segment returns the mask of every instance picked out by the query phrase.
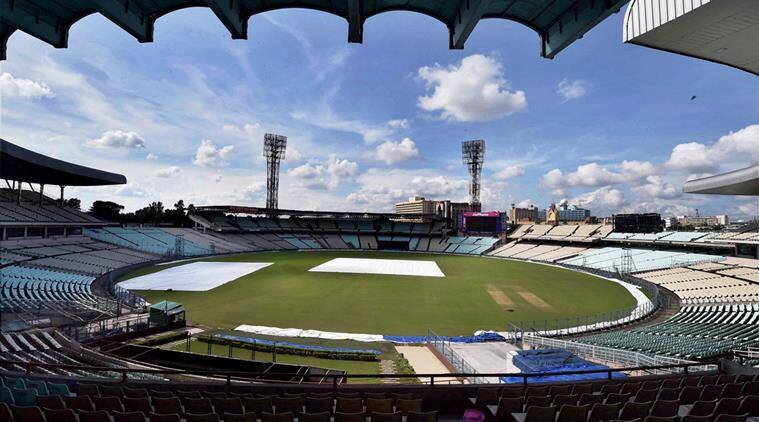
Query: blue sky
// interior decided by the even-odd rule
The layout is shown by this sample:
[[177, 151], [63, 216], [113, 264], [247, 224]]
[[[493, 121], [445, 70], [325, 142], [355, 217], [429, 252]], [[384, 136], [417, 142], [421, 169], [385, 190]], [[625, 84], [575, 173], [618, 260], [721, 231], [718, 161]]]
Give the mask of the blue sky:
[[70, 189], [87, 205], [94, 199], [110, 199], [133, 209], [155, 199], [170, 204], [179, 199], [198, 205], [223, 204], [263, 205], [265, 181], [261, 144], [265, 131], [288, 135], [288, 158], [283, 165], [279, 206], [288, 208], [390, 211], [394, 203], [413, 195], [464, 200], [467, 193], [467, 173], [460, 161], [460, 141], [481, 138], [488, 142], [483, 187], [483, 208], [503, 210], [512, 203], [532, 203], [542, 208], [561, 199], [591, 208], [599, 216], [622, 211], [660, 211], [667, 215], [727, 213], [738, 218], [758, 215], [757, 201], [680, 194], [682, 183], [690, 177], [734, 169], [759, 162], [759, 78], [733, 68], [621, 43], [621, 13], [616, 14], [550, 61], [539, 57], [539, 36], [524, 26], [504, 20], [480, 21], [463, 51], [448, 50], [447, 28], [429, 17], [409, 12], [390, 12], [369, 19], [365, 26], [363, 45], [347, 44], [347, 22], [325, 13], [302, 10], [275, 11], [250, 18], [248, 40], [233, 40], [209, 9], [191, 8], [164, 16], [156, 23], [154, 44], [141, 44], [100, 15], [91, 15], [71, 29], [68, 49], [58, 50], [22, 33], [13, 34], [8, 44], [8, 60], [2, 63], [2, 138], [55, 157], [125, 174], [130, 182], [126, 186]]

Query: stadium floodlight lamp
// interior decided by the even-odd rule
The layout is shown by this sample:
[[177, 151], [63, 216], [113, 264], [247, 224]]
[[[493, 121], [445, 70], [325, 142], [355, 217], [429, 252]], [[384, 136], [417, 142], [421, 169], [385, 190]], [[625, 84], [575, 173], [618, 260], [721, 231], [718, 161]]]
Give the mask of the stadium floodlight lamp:
[[280, 161], [285, 159], [285, 153], [287, 142], [287, 136], [267, 133], [264, 136], [264, 144], [263, 155], [267, 161], [267, 189], [266, 208], [270, 210], [274, 210], [278, 208], [278, 195], [279, 173]]
[[481, 186], [480, 181], [482, 169], [484, 163], [485, 149], [485, 140], [471, 140], [462, 142], [462, 162], [467, 166], [470, 177], [469, 193], [470, 197], [470, 205], [473, 210], [479, 211], [480, 207], [480, 194]]

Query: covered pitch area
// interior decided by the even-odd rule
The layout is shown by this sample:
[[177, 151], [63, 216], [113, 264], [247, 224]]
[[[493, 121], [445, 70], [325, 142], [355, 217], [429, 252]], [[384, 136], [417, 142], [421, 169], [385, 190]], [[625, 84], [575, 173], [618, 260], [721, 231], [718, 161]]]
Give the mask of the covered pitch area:
[[[635, 307], [637, 300], [624, 286], [602, 278], [553, 266], [491, 258], [420, 253], [337, 251], [290, 251], [253, 253], [211, 258], [206, 261], [229, 263], [274, 263], [207, 291], [165, 291], [161, 290], [139, 291], [152, 304], [166, 299], [184, 304], [190, 322], [221, 329], [230, 329], [247, 324], [272, 327], [321, 330], [332, 332], [424, 336], [430, 328], [443, 335], [471, 335], [477, 330], [505, 330], [508, 322], [535, 320], [543, 327], [546, 320], [563, 322], [597, 314]], [[340, 258], [352, 258], [352, 263], [378, 261], [397, 264], [399, 260], [436, 265], [445, 276], [439, 277], [367, 273], [378, 266], [366, 267], [365, 273], [317, 272], [308, 270]], [[127, 276], [130, 280], [148, 274], [161, 275], [170, 265], [147, 267]], [[188, 262], [178, 262], [174, 268], [179, 269]], [[179, 282], [190, 283], [185, 275]]]

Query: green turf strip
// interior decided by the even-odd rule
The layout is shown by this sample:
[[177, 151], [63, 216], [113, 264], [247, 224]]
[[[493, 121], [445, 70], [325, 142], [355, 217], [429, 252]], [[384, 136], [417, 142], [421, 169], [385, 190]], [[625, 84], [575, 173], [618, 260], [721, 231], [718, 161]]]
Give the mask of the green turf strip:
[[[304, 356], [290, 355], [278, 353], [276, 356], [276, 363], [310, 366], [321, 368], [340, 370], [355, 374], [376, 374], [380, 372], [380, 364], [378, 360], [373, 362], [325, 359]], [[202, 354], [207, 354], [208, 350], [208, 343], [197, 341], [190, 341], [190, 352]], [[232, 348], [232, 358], [251, 360], [253, 356], [249, 349], [239, 348]], [[211, 350], [211, 354], [219, 356], [228, 357], [229, 349], [226, 345], [213, 344]], [[274, 362], [272, 353], [256, 352], [255, 356], [255, 360], [265, 362]], [[184, 342], [173, 347], [174, 350], [182, 351], [186, 351], [186, 344]], [[378, 379], [360, 379], [355, 381], [366, 383], [378, 382]]]
[[[275, 262], [273, 265], [206, 292], [184, 292], [140, 291], [152, 304], [165, 299], [184, 304], [189, 322], [220, 328], [233, 328], [242, 324], [319, 329], [329, 331], [400, 335], [424, 335], [429, 327], [443, 335], [470, 335], [477, 329], [504, 330], [508, 321], [573, 318], [635, 306], [635, 300], [623, 287], [600, 278], [559, 268], [531, 263], [479, 257], [408, 253], [324, 251], [320, 252], [283, 252], [255, 253], [213, 258], [209, 261], [246, 262]], [[309, 273], [308, 269], [337, 257], [376, 258], [436, 261], [446, 278], [328, 273]], [[513, 303], [505, 308], [494, 300], [486, 289], [494, 287], [501, 291]], [[535, 306], [518, 292], [536, 294], [548, 307]], [[164, 269], [170, 266], [160, 266], [139, 270], [123, 279]]]

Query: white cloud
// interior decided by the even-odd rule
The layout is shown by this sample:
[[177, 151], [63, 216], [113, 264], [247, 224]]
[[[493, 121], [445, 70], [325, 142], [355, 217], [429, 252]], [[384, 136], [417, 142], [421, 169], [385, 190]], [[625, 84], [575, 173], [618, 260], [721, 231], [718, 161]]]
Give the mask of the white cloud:
[[410, 124], [407, 119], [393, 119], [386, 122], [386, 125], [392, 128], [408, 130], [410, 128]]
[[27, 99], [32, 98], [53, 97], [54, 93], [49, 86], [42, 82], [35, 81], [30, 79], [18, 78], [7, 72], [3, 72], [0, 76], [0, 96], [4, 99], [13, 99], [18, 98]]
[[503, 75], [503, 65], [493, 57], [476, 54], [464, 58], [458, 66], [454, 65], [444, 67], [437, 64], [431, 67], [426, 66], [419, 69], [418, 76], [426, 82], [427, 89], [433, 91], [430, 95], [418, 97], [418, 107], [431, 112], [440, 111], [440, 118], [447, 120], [465, 122], [494, 120], [526, 109], [527, 102], [524, 90], [511, 91], [511, 87]]
[[365, 143], [374, 143], [385, 140], [391, 136], [397, 131], [398, 127], [385, 124], [379, 125], [357, 120], [342, 118], [331, 111], [327, 105], [320, 111], [316, 112], [312, 109], [306, 110], [296, 110], [291, 113], [291, 118], [323, 128], [358, 134], [361, 136]]
[[240, 136], [245, 135], [251, 139], [256, 140], [254, 135], [262, 135], [260, 123], [246, 123], [240, 126], [229, 124], [222, 125], [222, 131], [234, 134]]
[[713, 150], [720, 156], [728, 157], [731, 156], [737, 156], [742, 159], [749, 155], [753, 162], [759, 162], [759, 124], [753, 124], [735, 132], [731, 132], [727, 135], [721, 136]]
[[414, 142], [409, 138], [405, 138], [398, 142], [388, 141], [378, 145], [375, 151], [377, 158], [387, 164], [393, 164], [399, 162], [408, 160], [419, 156], [419, 152]]
[[720, 137], [717, 142], [711, 145], [695, 142], [682, 143], [674, 147], [666, 166], [672, 169], [695, 173], [712, 173], [718, 171], [720, 166], [728, 162], [744, 162], [748, 160], [754, 163], [759, 162], [759, 124], [754, 124]]
[[736, 213], [742, 216], [756, 218], [759, 214], [759, 203], [751, 201], [752, 202], [747, 202], [740, 204], [736, 206]]
[[158, 155], [152, 153], [148, 153], [146, 157], [147, 160], [152, 160], [150, 161], [157, 160], [159, 158]]
[[254, 182], [244, 187], [238, 196], [238, 199], [248, 201], [254, 201], [262, 199], [262, 194], [265, 190], [266, 186], [266, 182], [262, 181]]
[[346, 199], [351, 203], [366, 205], [367, 209], [391, 211], [395, 203], [406, 200], [412, 196], [421, 196], [431, 199], [451, 199], [457, 201], [462, 201], [466, 199], [468, 185], [468, 181], [464, 179], [453, 179], [446, 176], [437, 174], [429, 170], [412, 170], [372, 168], [359, 177], [358, 181], [361, 185], [360, 189], [349, 194]]
[[516, 203], [515, 206], [517, 208], [527, 208], [531, 205], [534, 205], [534, 201], [528, 198], [528, 199], [523, 200]]
[[94, 148], [125, 148], [132, 149], [145, 148], [145, 141], [137, 132], [116, 130], [117, 131], [106, 131], [98, 138], [87, 141], [87, 145]]
[[301, 151], [296, 147], [292, 145], [288, 145], [288, 147], [286, 151], [286, 160], [290, 162], [296, 162], [301, 161], [303, 157]]
[[115, 194], [119, 196], [130, 197], [143, 197], [147, 195], [146, 191], [136, 183], [128, 183], [120, 186], [115, 190]]
[[205, 167], [212, 167], [223, 166], [227, 164], [225, 160], [232, 152], [235, 149], [233, 145], [224, 146], [220, 148], [216, 148], [214, 142], [204, 138], [196, 151], [195, 158], [193, 162], [196, 166]]
[[658, 213], [664, 216], [690, 215], [694, 215], [696, 211], [693, 207], [680, 203], [674, 203], [663, 201], [653, 200], [655, 201], [640, 202], [636, 202], [625, 205], [618, 210], [619, 213]]
[[158, 170], [154, 172], [155, 177], [167, 178], [175, 176], [180, 173], [180, 168], [177, 166], [172, 166], [164, 168]]
[[672, 184], [664, 181], [661, 176], [655, 175], [651, 175], [646, 178], [646, 183], [642, 185], [632, 187], [631, 191], [635, 194], [641, 197], [665, 199], [673, 199], [680, 196], [680, 191]]
[[524, 175], [524, 167], [517, 165], [513, 165], [504, 167], [500, 170], [492, 174], [493, 179], [502, 181], [510, 179], [516, 177]]
[[565, 77], [558, 85], [556, 91], [557, 95], [561, 97], [564, 102], [580, 98], [587, 94], [587, 90], [586, 83], [581, 80], [570, 80]]
[[617, 189], [606, 186], [577, 196], [569, 200], [569, 202], [585, 208], [589, 209], [597, 215], [601, 215], [608, 213], [625, 204], [625, 200], [623, 192]]
[[335, 156], [331, 155], [327, 162], [323, 162], [315, 160], [292, 169], [288, 171], [289, 175], [299, 180], [301, 186], [313, 189], [336, 189], [342, 182], [355, 178], [358, 173], [358, 163], [344, 159], [339, 159]]
[[604, 167], [595, 162], [578, 166], [574, 172], [564, 173], [559, 169], [555, 169], [551, 170], [544, 175], [540, 185], [545, 188], [558, 191], [565, 188], [576, 187], [597, 187], [641, 180], [652, 174], [656, 171], [655, 167], [652, 163], [645, 161], [625, 161], [616, 165], [612, 168]]
[[718, 169], [719, 165], [715, 157], [711, 156], [709, 149], [706, 145], [694, 142], [679, 144], [673, 148], [669, 159], [666, 163], [667, 167], [677, 170], [681, 170], [691, 172], [712, 172]]

